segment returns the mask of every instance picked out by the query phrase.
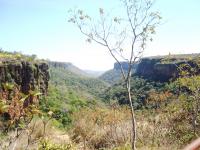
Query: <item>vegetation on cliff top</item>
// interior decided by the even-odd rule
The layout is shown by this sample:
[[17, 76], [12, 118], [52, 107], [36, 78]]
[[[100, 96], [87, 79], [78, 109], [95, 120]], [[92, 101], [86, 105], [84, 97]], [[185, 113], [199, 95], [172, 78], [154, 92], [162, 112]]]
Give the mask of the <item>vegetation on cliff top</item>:
[[44, 60], [38, 59], [37, 60], [37, 56], [33, 54], [34, 55], [25, 55], [20, 52], [11, 52], [5, 51], [1, 49], [0, 50], [0, 62], [4, 62], [4, 63], [8, 62], [7, 63], [11, 62], [15, 62], [15, 63], [19, 61], [24, 61], [38, 63], [45, 62]]

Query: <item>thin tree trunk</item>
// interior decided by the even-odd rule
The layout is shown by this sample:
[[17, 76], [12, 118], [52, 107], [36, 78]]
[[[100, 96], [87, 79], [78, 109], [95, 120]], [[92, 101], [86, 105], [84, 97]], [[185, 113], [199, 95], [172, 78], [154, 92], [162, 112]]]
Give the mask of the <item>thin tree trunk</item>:
[[84, 150], [86, 150], [86, 137], [84, 137]]
[[133, 136], [132, 134], [133, 138], [132, 136], [132, 142], [131, 140], [132, 144], [131, 142], [132, 148], [132, 150], [136, 150], [136, 120], [133, 106], [132, 101], [131, 92], [130, 87], [131, 89], [130, 82], [130, 76], [126, 82], [128, 83], [126, 83], [126, 87], [128, 94], [129, 104], [130, 102], [131, 113], [132, 127], [132, 132]]
[[46, 128], [47, 122], [43, 121], [43, 138], [45, 138], [46, 134]]

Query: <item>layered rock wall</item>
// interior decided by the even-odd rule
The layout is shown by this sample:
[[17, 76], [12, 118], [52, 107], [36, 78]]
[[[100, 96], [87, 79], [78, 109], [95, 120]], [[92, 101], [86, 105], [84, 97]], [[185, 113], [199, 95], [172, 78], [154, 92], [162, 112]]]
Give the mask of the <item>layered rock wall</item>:
[[[195, 69], [195, 74], [200, 74], [200, 70], [199, 65], [198, 65], [200, 61], [200, 57], [196, 57], [192, 59], [187, 59], [175, 58], [168, 60], [167, 64], [164, 60], [166, 58], [143, 58], [140, 63], [139, 63], [135, 72], [135, 75], [142, 77], [146, 79], [163, 82], [166, 82], [170, 80], [171, 79], [176, 79], [180, 74], [180, 66], [183, 65], [187, 65], [194, 69]], [[188, 68], [183, 68], [182, 72], [183, 71], [187, 71], [192, 74], [189, 70], [185, 70]]]
[[[126, 72], [129, 68], [129, 66], [128, 62], [120, 62], [122, 66], [122, 67]], [[120, 70], [121, 68], [119, 64], [118, 63], [114, 63], [114, 70]], [[138, 63], [133, 64], [133, 67], [132, 68], [134, 72], [137, 67]]]
[[44, 94], [46, 94], [47, 93], [49, 77], [48, 64], [44, 62], [31, 62], [22, 60], [18, 61], [14, 60], [11, 60], [7, 61], [0, 61], [0, 87], [1, 87], [3, 83], [7, 83], [7, 82], [16, 84], [20, 87], [22, 92], [26, 94], [27, 93], [31, 90], [37, 90]]
[[[176, 79], [180, 74], [180, 68], [179, 66], [183, 65], [187, 65], [194, 69], [195, 69], [195, 74], [200, 74], [200, 54], [186, 54], [184, 55], [175, 55], [170, 57], [168, 56], [147, 57], [140, 60], [140, 62], [136, 62], [133, 66], [133, 70], [132, 71], [134, 75], [150, 80], [163, 82], [167, 82], [171, 80]], [[121, 64], [126, 73], [127, 69], [128, 71], [128, 67], [129, 67], [127, 62], [121, 62]], [[120, 65], [117, 63], [115, 63], [114, 66], [114, 70], [120, 70]], [[189, 71], [189, 74], [191, 75], [194, 74]], [[185, 70], [183, 68], [183, 71], [188, 71], [187, 69]]]

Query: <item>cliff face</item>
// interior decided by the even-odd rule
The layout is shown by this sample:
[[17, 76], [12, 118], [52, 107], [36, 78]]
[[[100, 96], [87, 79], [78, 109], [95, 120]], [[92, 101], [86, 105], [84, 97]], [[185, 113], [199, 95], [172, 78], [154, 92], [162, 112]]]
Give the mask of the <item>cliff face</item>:
[[62, 68], [67, 69], [73, 66], [72, 63], [64, 62], [63, 62], [49, 61], [48, 64], [53, 67], [58, 68]]
[[[120, 62], [124, 70], [127, 71], [129, 66], [130, 65], [126, 62]], [[114, 63], [114, 70], [120, 70], [121, 69], [119, 64], [118, 63]], [[138, 64], [137, 63], [133, 65], [133, 71], [136, 69]]]
[[44, 62], [31, 62], [23, 60], [19, 60], [19, 61], [14, 60], [2, 61], [0, 59], [0, 86], [4, 83], [8, 82], [15, 83], [20, 87], [21, 87], [21, 91], [24, 93], [28, 93], [29, 90], [40, 90], [41, 93], [45, 94], [47, 93], [49, 77], [48, 65]]
[[160, 58], [156, 59], [146, 58], [144, 59], [142, 59], [140, 63], [139, 63], [137, 68], [135, 74], [142, 77], [146, 79], [158, 81], [167, 81], [171, 78], [173, 78], [177, 76], [178, 72], [176, 65], [172, 64], [162, 64]]
[[165, 63], [162, 61], [166, 58], [162, 57], [163, 58], [143, 58], [139, 64], [138, 65], [135, 74], [146, 79], [163, 82], [166, 82], [170, 80], [170, 79], [174, 79], [178, 77], [179, 75], [179, 69], [178, 69], [180, 65], [189, 64], [190, 67], [191, 65], [191, 68], [195, 68], [196, 71], [195, 74], [199, 74], [200, 73], [200, 69], [198, 65], [198, 63], [200, 59], [200, 57], [197, 56], [189, 59], [183, 58], [173, 58], [169, 59], [167, 63]]
[[[142, 58], [140, 61], [133, 65], [133, 74], [143, 78], [146, 79], [150, 80], [163, 82], [167, 82], [171, 79], [176, 79], [179, 75], [180, 71], [178, 68], [183, 65], [189, 64], [189, 66], [195, 70], [195, 74], [200, 74], [200, 54], [186, 54], [184, 55], [164, 56], [156, 57], [152, 57]], [[114, 78], [117, 80], [119, 80], [121, 74], [120, 71], [120, 65], [117, 63], [114, 64], [114, 69], [111, 71], [116, 74]], [[101, 78], [106, 81], [107, 79], [110, 80], [111, 74], [111, 73], [102, 75]], [[126, 62], [121, 62], [122, 66], [125, 71], [125, 73], [128, 69], [128, 63]], [[189, 72], [191, 76], [191, 74], [193, 73]], [[187, 69], [183, 70], [186, 71]], [[113, 82], [113, 80], [110, 81]]]

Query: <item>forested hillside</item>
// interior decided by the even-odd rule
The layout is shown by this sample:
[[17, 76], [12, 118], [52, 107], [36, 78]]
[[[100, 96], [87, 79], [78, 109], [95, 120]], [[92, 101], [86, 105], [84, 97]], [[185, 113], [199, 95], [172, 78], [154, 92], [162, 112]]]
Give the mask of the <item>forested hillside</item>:
[[[79, 71], [73, 71], [76, 70], [81, 70], [74, 66], [72, 67], [66, 67], [66, 63], [53, 62], [55, 64], [50, 66], [49, 70], [50, 74], [49, 91], [46, 100], [48, 106], [48, 110], [47, 108], [43, 108], [47, 113], [50, 109], [58, 114], [62, 114], [66, 116], [65, 121], [67, 120], [69, 122], [64, 122], [62, 116], [60, 119], [58, 116], [58, 120], [61, 120], [62, 125], [67, 126], [71, 120], [70, 116], [70, 112], [72, 112], [78, 110], [79, 108], [97, 104], [102, 102], [101, 101], [100, 95], [107, 89], [108, 85], [108, 84], [101, 80], [85, 76], [86, 75]], [[46, 107], [46, 103], [45, 106], [43, 107]], [[72, 66], [72, 64], [69, 65]]]
[[98, 94], [103, 92], [108, 86], [108, 84], [107, 83], [102, 81], [102, 80], [97, 79], [84, 76], [82, 73], [71, 71], [71, 69], [69, 69], [61, 67], [55, 67], [50, 65], [50, 74], [51, 78], [50, 83], [56, 86], [64, 86], [72, 90], [76, 90], [76, 92], [82, 92], [82, 94], [87, 93], [91, 95], [95, 95], [98, 96]]
[[112, 85], [113, 84], [114, 84], [120, 81], [122, 77], [121, 74], [120, 70], [112, 69], [108, 71], [107, 71], [103, 74], [100, 76], [99, 75], [99, 79], [100, 79]]

